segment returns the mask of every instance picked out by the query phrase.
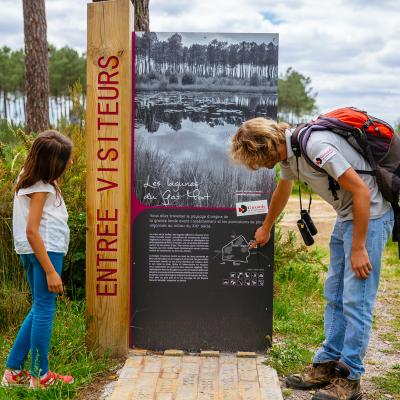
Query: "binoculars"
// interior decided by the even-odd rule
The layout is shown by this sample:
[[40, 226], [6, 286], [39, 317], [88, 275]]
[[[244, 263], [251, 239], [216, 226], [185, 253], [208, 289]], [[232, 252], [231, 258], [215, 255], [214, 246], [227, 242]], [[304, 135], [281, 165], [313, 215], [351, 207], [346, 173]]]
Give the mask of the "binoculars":
[[297, 221], [297, 225], [298, 227], [304, 242], [307, 246], [311, 246], [314, 242], [313, 236], [318, 232], [316, 228], [308, 211], [306, 210], [301, 210], [301, 218]]

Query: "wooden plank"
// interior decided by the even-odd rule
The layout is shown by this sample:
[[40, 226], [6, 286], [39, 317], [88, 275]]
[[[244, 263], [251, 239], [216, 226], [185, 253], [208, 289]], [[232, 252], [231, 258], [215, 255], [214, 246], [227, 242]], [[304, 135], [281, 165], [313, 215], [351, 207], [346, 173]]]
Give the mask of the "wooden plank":
[[219, 376], [219, 399], [224, 400], [241, 400], [240, 398], [238, 382], [238, 373], [236, 357], [232, 356], [225, 355], [220, 357]]
[[113, 356], [126, 355], [129, 340], [130, 300], [130, 192], [131, 144], [131, 35], [133, 24], [133, 8], [130, 0], [111, 0], [88, 4], [87, 69], [87, 154], [88, 158], [87, 171], [87, 209], [86, 284], [88, 326], [87, 341], [89, 346], [103, 351], [109, 350]]
[[[283, 400], [277, 373], [273, 368], [264, 364], [265, 357], [260, 357], [249, 359], [237, 358], [235, 354], [222, 353], [219, 358], [210, 357], [190, 356], [186, 355], [182, 357], [160, 355], [134, 356], [127, 360], [116, 385], [111, 399], [120, 400], [126, 399], [133, 400], [266, 400]], [[258, 379], [253, 379], [254, 373], [258, 374]]]

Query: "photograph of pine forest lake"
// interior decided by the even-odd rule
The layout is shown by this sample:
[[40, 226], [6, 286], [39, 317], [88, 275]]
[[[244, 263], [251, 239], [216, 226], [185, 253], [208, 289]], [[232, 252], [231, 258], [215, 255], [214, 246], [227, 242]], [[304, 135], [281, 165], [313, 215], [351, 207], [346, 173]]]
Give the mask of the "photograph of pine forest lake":
[[161, 206], [234, 207], [237, 201], [255, 200], [261, 197], [269, 199], [275, 184], [275, 170], [264, 169], [254, 172], [233, 163], [229, 158], [230, 140], [240, 124], [249, 118], [258, 117], [276, 118], [277, 111], [278, 55], [278, 34], [170, 33], [136, 32], [134, 39], [135, 54], [134, 133], [134, 194], [146, 206]]

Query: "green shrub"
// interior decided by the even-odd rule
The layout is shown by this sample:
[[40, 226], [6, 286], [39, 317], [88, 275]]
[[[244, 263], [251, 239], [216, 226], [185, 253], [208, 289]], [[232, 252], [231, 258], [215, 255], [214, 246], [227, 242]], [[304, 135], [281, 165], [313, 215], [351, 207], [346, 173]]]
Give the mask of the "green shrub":
[[[63, 276], [63, 280], [69, 295], [79, 298], [84, 297], [85, 278], [86, 196], [86, 139], [84, 131], [80, 125], [75, 125], [64, 122], [57, 128], [60, 132], [70, 137], [74, 144], [74, 164], [61, 179], [61, 188], [70, 216], [69, 224], [71, 232], [70, 250], [65, 258]], [[26, 135], [21, 128], [0, 122], [0, 128], [4, 130], [0, 131], [0, 192], [2, 196], [0, 207], [0, 289], [11, 286], [20, 290], [23, 279], [23, 272], [18, 258], [13, 249], [12, 228], [12, 217], [13, 187], [16, 179], [22, 167], [28, 151], [34, 139], [35, 135]]]
[[14, 144], [18, 142], [18, 140], [15, 136], [14, 132], [18, 129], [23, 129], [23, 125], [21, 124], [16, 124], [12, 122], [2, 119], [0, 121], [0, 142], [3, 143]]
[[17, 271], [18, 271], [19, 263], [18, 257], [14, 250], [13, 246], [12, 235], [12, 221], [11, 217], [4, 218], [0, 216], [0, 287], [4, 284], [13, 282], [14, 287], [19, 287], [19, 277]]
[[65, 286], [66, 292], [71, 298], [78, 299], [82, 299], [85, 297], [86, 257], [86, 213], [82, 212], [77, 212], [73, 210], [69, 212], [70, 242], [69, 250], [64, 260], [62, 279]]
[[309, 264], [316, 268], [319, 271], [326, 271], [327, 267], [322, 261], [324, 255], [321, 248], [315, 247], [308, 247], [297, 239], [294, 231], [290, 231], [284, 236], [279, 224], [283, 217], [282, 213], [275, 226], [275, 255], [274, 253], [275, 261], [275, 270], [279, 270], [286, 267], [291, 263], [295, 263], [297, 265], [302, 265]]
[[16, 288], [11, 284], [6, 287], [4, 284], [0, 287], [0, 333], [10, 329], [18, 327], [22, 322], [29, 310], [31, 305], [30, 300], [30, 296], [28, 286], [22, 275], [20, 283]]
[[298, 242], [294, 232], [290, 231], [285, 235], [283, 235], [278, 222], [275, 233], [275, 265], [274, 288], [274, 335], [276, 344], [268, 351], [268, 361], [277, 369], [280, 374], [286, 374], [299, 371], [310, 361], [314, 350], [323, 341], [323, 285], [321, 277], [326, 270], [326, 266], [322, 261], [325, 252], [318, 248], [310, 249]]

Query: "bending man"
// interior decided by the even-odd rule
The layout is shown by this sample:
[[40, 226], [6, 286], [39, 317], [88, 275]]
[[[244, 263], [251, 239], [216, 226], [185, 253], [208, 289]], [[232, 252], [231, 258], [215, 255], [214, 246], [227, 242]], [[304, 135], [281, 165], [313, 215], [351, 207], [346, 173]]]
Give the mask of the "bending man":
[[[286, 383], [289, 387], [307, 390], [318, 389], [312, 400], [350, 400], [361, 399], [360, 379], [365, 371], [363, 361], [368, 345], [373, 317], [374, 304], [378, 289], [383, 249], [393, 227], [393, 212], [389, 202], [383, 199], [373, 175], [357, 175], [356, 170], [371, 170], [368, 163], [345, 139], [330, 131], [320, 131], [310, 136], [306, 149], [308, 157], [327, 173], [316, 171], [302, 156], [298, 160], [298, 168], [291, 144], [291, 137], [294, 130], [289, 125], [262, 118], [255, 118], [242, 123], [233, 138], [231, 153], [233, 159], [251, 169], [272, 168], [280, 162], [280, 180], [273, 194], [264, 223], [256, 232], [254, 245], [264, 245], [269, 241], [271, 228], [286, 205], [292, 190], [293, 182], [299, 177], [337, 211], [337, 219], [330, 239], [330, 267], [326, 278], [324, 292], [326, 299], [324, 327], [325, 340], [314, 356], [313, 364], [302, 374], [287, 376]], [[327, 176], [332, 177], [337, 183], [333, 192]]]

